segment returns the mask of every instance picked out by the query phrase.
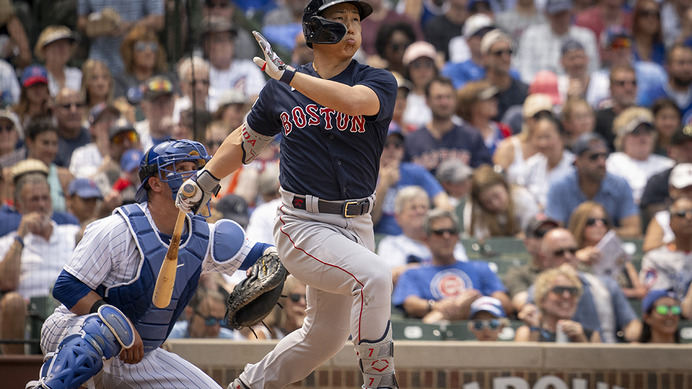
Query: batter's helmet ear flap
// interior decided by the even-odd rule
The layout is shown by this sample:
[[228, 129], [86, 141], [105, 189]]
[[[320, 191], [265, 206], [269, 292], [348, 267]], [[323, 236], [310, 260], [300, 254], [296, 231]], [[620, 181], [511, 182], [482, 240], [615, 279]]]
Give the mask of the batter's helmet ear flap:
[[334, 44], [340, 42], [347, 33], [347, 29], [345, 25], [340, 23], [328, 20], [320, 16], [314, 15], [302, 24], [307, 45], [311, 48], [313, 43], [322, 44]]

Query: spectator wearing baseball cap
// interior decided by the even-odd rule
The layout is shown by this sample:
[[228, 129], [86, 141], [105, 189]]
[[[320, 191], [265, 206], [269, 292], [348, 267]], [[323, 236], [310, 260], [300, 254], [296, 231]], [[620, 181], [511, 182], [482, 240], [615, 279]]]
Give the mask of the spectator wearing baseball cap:
[[0, 109], [0, 170], [13, 166], [16, 163], [26, 158], [26, 149], [21, 141], [23, 138], [23, 130], [15, 113], [7, 109]]
[[425, 92], [426, 85], [440, 72], [437, 63], [437, 53], [433, 45], [425, 41], [417, 41], [408, 46], [405, 51], [402, 60], [405, 72], [403, 76], [409, 81], [410, 79], [412, 88], [407, 97], [406, 109], [402, 120], [406, 123], [417, 128], [426, 124], [431, 120], [432, 116], [430, 109], [426, 103]]
[[641, 236], [641, 222], [638, 208], [635, 204], [631, 188], [625, 179], [606, 171], [606, 162], [609, 151], [605, 139], [596, 133], [588, 133], [583, 135], [576, 141], [572, 151], [575, 156], [574, 171], [551, 184], [548, 193], [547, 203], [545, 211], [546, 215], [560, 221], [566, 225], [573, 210], [581, 203], [587, 200], [591, 200], [602, 204], [613, 221], [615, 232], [622, 238], [635, 238]]
[[456, 89], [460, 89], [467, 82], [479, 80], [485, 78], [485, 70], [483, 67], [481, 55], [481, 42], [485, 34], [496, 28], [493, 21], [488, 15], [482, 14], [476, 14], [469, 17], [466, 21], [461, 36], [454, 38], [450, 41], [450, 60], [444, 67], [441, 73], [452, 80]]
[[632, 19], [630, 9], [632, 8], [626, 6], [626, 0], [619, 0], [610, 2], [598, 1], [592, 6], [576, 14], [574, 25], [589, 29], [595, 35], [598, 46], [603, 46], [604, 31], [610, 26], [616, 25], [627, 31], [632, 31]]
[[500, 301], [494, 297], [484, 296], [477, 299], [471, 304], [468, 327], [478, 341], [495, 341], [499, 340], [499, 335], [508, 323], [505, 312]]
[[75, 178], [84, 178], [93, 177], [104, 161], [104, 157], [109, 154], [110, 142], [109, 130], [111, 126], [120, 116], [120, 111], [114, 106], [103, 102], [95, 105], [90, 111], [88, 115], [89, 131], [92, 141], [86, 145], [78, 147], [73, 153], [70, 162], [69, 170]]
[[97, 215], [97, 209], [99, 201], [103, 199], [101, 192], [93, 180], [86, 178], [76, 178], [70, 183], [66, 197], [67, 203], [67, 208], [70, 213], [76, 216], [79, 221], [82, 225], [92, 219]]
[[673, 167], [674, 163], [672, 159], [662, 156], [653, 153], [656, 139], [656, 135], [653, 124], [653, 116], [650, 110], [640, 107], [630, 107], [616, 117], [613, 127], [616, 137], [614, 142], [616, 151], [609, 156], [606, 166], [608, 171], [626, 179], [632, 189], [635, 203], [639, 204], [646, 183], [649, 178], [656, 174]]
[[144, 150], [147, 150], [152, 147], [171, 137], [170, 128], [162, 125], [165, 118], [172, 118], [175, 106], [175, 94], [173, 82], [168, 77], [162, 76], [153, 76], [145, 81], [141, 86], [143, 98], [141, 105], [142, 111], [144, 115], [144, 120], [136, 123], [136, 129], [141, 137], [141, 143]]
[[592, 107], [596, 107], [601, 101], [609, 97], [609, 86], [610, 84], [608, 74], [601, 72], [590, 72], [589, 65], [593, 59], [589, 57], [582, 43], [576, 39], [568, 38], [562, 45], [560, 51], [560, 66], [564, 74], [558, 74], [558, 88], [561, 100], [565, 102], [569, 99], [579, 98], [584, 99], [589, 102]]
[[[648, 251], [665, 244], [672, 242], [675, 237], [670, 225], [671, 217], [669, 210], [664, 208], [656, 212], [651, 219], [647, 227], [642, 249]], [[669, 171], [669, 182], [666, 186], [668, 190], [669, 195], [665, 202], [669, 203], [681, 198], [686, 197], [692, 198], [692, 163], [679, 163]]]
[[490, 31], [483, 36], [480, 47], [481, 57], [482, 64], [485, 72], [485, 78], [493, 86], [497, 89], [498, 113], [492, 120], [498, 121], [502, 118], [507, 110], [513, 106], [520, 106], [526, 98], [528, 91], [528, 86], [519, 80], [519, 75], [517, 71], [511, 68], [511, 58], [514, 51], [514, 43], [512, 37], [498, 28]]
[[[46, 69], [40, 65], [30, 65], [25, 68], [22, 73], [20, 79], [21, 90], [19, 100], [13, 109], [19, 118], [20, 123], [25, 127], [32, 117], [46, 115], [50, 115], [50, 110], [51, 98], [48, 87], [48, 77]], [[28, 96], [31, 95], [31, 100]]]
[[142, 150], [136, 148], [132, 148], [124, 152], [120, 160], [120, 175], [113, 185], [112, 190], [119, 195], [122, 204], [126, 204], [135, 203], [135, 197], [137, 189], [140, 186], [139, 169], [140, 162], [144, 154]]
[[504, 139], [511, 135], [511, 129], [505, 124], [493, 120], [497, 115], [498, 111], [497, 88], [487, 80], [471, 81], [457, 91], [457, 102], [456, 111], [457, 115], [463, 119], [467, 125], [480, 133], [491, 155], [495, 152], [497, 145]]
[[51, 96], [55, 96], [62, 88], [67, 87], [74, 90], [81, 90], [82, 73], [80, 69], [67, 66], [68, 61], [70, 60], [75, 51], [77, 39], [76, 35], [66, 26], [51, 25], [44, 28], [38, 38], [34, 50], [35, 57], [44, 62], [48, 75], [48, 85]]
[[643, 343], [681, 343], [680, 330], [679, 326], [682, 312], [681, 299], [677, 293], [670, 289], [654, 289], [649, 291], [642, 301], [642, 332], [638, 342]]
[[571, 25], [571, 12], [573, 5], [571, 0], [547, 0], [545, 7], [545, 15], [548, 23], [529, 26], [523, 33], [519, 42], [518, 50], [514, 59], [514, 64], [518, 70], [524, 82], [530, 83], [539, 70], [549, 70], [555, 72], [560, 72], [560, 59], [562, 43], [567, 39], [575, 39], [583, 45], [589, 59], [589, 72], [593, 72], [600, 68], [600, 57], [596, 38], [592, 32], [585, 28]]

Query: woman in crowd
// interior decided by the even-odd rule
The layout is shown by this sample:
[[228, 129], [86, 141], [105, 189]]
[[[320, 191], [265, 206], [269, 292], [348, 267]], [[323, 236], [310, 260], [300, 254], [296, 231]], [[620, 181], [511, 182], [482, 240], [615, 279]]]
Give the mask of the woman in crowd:
[[632, 50], [635, 60], [640, 61], [647, 61], [654, 62], [662, 66], [664, 65], [666, 52], [661, 29], [660, 4], [654, 0], [638, 0], [635, 5], [632, 15], [632, 23], [633, 45]]
[[157, 74], [167, 73], [168, 69], [165, 51], [161, 45], [155, 32], [147, 27], [141, 26], [136, 26], [127, 34], [120, 48], [120, 52], [125, 65], [125, 72], [114, 75], [115, 81], [115, 96], [118, 97], [124, 96], [131, 100], [139, 97], [139, 87], [140, 83]]
[[540, 208], [544, 210], [547, 200], [547, 195], [550, 184], [573, 171], [574, 154], [564, 148], [563, 138], [559, 122], [553, 116], [547, 115], [541, 117], [536, 120], [534, 133], [534, 141], [539, 152], [526, 160], [526, 166], [525, 175], [523, 179], [524, 185], [534, 197], [538, 203]]
[[536, 303], [541, 314], [538, 322], [531, 325], [524, 325], [518, 328], [515, 334], [515, 341], [524, 342], [528, 341], [549, 342], [601, 342], [600, 335], [597, 331], [586, 329], [578, 322], [571, 320], [576, 311], [579, 300], [583, 292], [583, 286], [575, 271], [570, 266], [565, 264], [560, 267], [544, 271], [537, 276], [534, 285], [534, 294]]
[[48, 182], [50, 186], [52, 205], [53, 211], [57, 211], [62, 212], [66, 211], [65, 195], [73, 176], [66, 167], [59, 167], [53, 163], [58, 151], [58, 132], [50, 117], [45, 117], [37, 117], [32, 120], [26, 128], [26, 135], [27, 157], [39, 160], [47, 165], [49, 169]]
[[570, 218], [568, 227], [577, 242], [579, 249], [576, 254], [581, 266], [590, 267], [600, 261], [613, 260], [620, 269], [617, 273], [612, 275], [620, 285], [625, 295], [629, 298], [641, 299], [646, 293], [646, 289], [642, 285], [639, 279], [638, 273], [629, 256], [622, 250], [623, 255], [618, 258], [607, 259], [602, 257], [602, 253], [596, 246], [610, 230], [610, 220], [604, 208], [601, 204], [591, 201], [585, 201], [574, 210]]
[[671, 290], [654, 289], [648, 292], [642, 303], [642, 332], [638, 342], [643, 343], [681, 343], [679, 324], [681, 319], [681, 311], [680, 298]]
[[463, 211], [463, 219], [464, 235], [478, 239], [501, 236], [509, 237], [514, 236], [520, 236], [530, 220], [539, 210], [538, 206], [532, 195], [523, 187], [516, 185], [510, 185], [501, 173], [495, 171], [493, 167], [488, 165], [482, 165], [474, 170], [471, 186], [471, 199], [466, 204]]
[[457, 115], [461, 117], [466, 123], [478, 131], [483, 138], [486, 146], [489, 150], [491, 155], [495, 153], [498, 143], [511, 135], [511, 129], [504, 124], [493, 120], [498, 114], [497, 88], [491, 85], [489, 81], [483, 80], [466, 83], [457, 93]]
[[31, 65], [24, 69], [21, 79], [21, 90], [19, 102], [12, 108], [19, 118], [21, 126], [26, 127], [32, 117], [50, 114], [51, 104], [51, 98], [48, 87], [48, 75], [46, 70], [43, 66], [37, 65]]
[[65, 87], [75, 90], [81, 90], [82, 73], [80, 69], [73, 67], [68, 67], [67, 64], [74, 53], [77, 40], [72, 32], [68, 27], [52, 25], [45, 28], [39, 36], [33, 52], [39, 60], [45, 61], [45, 67], [48, 72], [49, 83], [48, 85], [51, 96], [56, 96], [59, 91]]
[[107, 66], [104, 62], [94, 59], [87, 59], [82, 66], [82, 73], [81, 90], [82, 94], [85, 98], [87, 108], [84, 112], [88, 112], [96, 105], [102, 103], [110, 103], [113, 101], [115, 84], [111, 73]]
[[[253, 328], [257, 340], [274, 339], [281, 339], [295, 330], [301, 328], [304, 320], [307, 315], [306, 308], [306, 285], [299, 281], [294, 277], [289, 275], [284, 284], [281, 297], [279, 303], [283, 308], [277, 306], [265, 320], [265, 325], [258, 325]], [[254, 338], [251, 334], [247, 339], [251, 340]]]
[[560, 114], [561, 123], [564, 129], [564, 146], [570, 150], [574, 143], [581, 135], [594, 131], [596, 122], [595, 118], [595, 114], [590, 104], [584, 99], [575, 98], [567, 100]]
[[375, 43], [375, 47], [379, 58], [375, 59], [376, 62], [383, 62], [381, 65], [389, 70], [400, 74], [404, 74], [403, 56], [406, 49], [410, 44], [416, 41], [416, 35], [414, 29], [409, 23], [403, 22], [389, 24], [385, 24], [378, 30]]
[[646, 183], [650, 177], [673, 166], [675, 161], [653, 153], [656, 138], [653, 122], [653, 115], [648, 109], [640, 107], [629, 107], [616, 117], [613, 123], [613, 131], [616, 135], [614, 143], [616, 151], [608, 156], [606, 167], [609, 172], [620, 176], [626, 179], [632, 190], [635, 203], [639, 204]]
[[417, 129], [426, 124], [432, 119], [432, 114], [427, 104], [425, 89], [429, 82], [438, 75], [439, 71], [436, 60], [437, 53], [433, 45], [424, 41], [419, 41], [413, 43], [407, 47], [404, 53], [402, 61], [405, 71], [403, 75], [406, 79], [410, 81], [412, 88], [407, 97], [406, 109], [403, 116], [403, 121], [414, 128]]
[[681, 124], [681, 113], [675, 102], [668, 98], [662, 98], [655, 101], [651, 108], [654, 118], [653, 122], [656, 135], [656, 140], [654, 149], [654, 153], [663, 156], [668, 156], [668, 147], [674, 134]]

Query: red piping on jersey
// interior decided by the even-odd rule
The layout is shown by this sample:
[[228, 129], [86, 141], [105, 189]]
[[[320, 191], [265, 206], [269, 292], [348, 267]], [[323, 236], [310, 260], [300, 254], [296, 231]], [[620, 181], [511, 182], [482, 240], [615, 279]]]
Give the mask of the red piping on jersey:
[[[287, 237], [291, 242], [294, 248], [302, 252], [306, 255], [327, 266], [333, 267], [338, 269], [346, 273], [352, 277], [361, 287], [361, 294], [360, 310], [358, 324], [358, 344], [361, 340], [361, 325], [362, 315], [364, 303], [364, 284], [357, 279], [357, 277], [348, 271], [338, 266], [331, 264], [325, 262], [310, 254], [302, 248], [298, 247], [290, 236], [290, 235], [285, 232], [281, 226], [280, 228], [281, 233]], [[282, 216], [278, 216], [281, 223], [285, 225], [285, 223], [282, 218]], [[279, 207], [280, 211], [285, 214], [283, 210], [284, 204]]]

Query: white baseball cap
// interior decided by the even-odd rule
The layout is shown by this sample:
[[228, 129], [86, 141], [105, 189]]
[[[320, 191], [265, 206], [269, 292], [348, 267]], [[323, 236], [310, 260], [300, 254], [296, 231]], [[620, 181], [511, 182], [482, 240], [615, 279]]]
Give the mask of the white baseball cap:
[[692, 163], [682, 163], [677, 165], [672, 169], [669, 180], [669, 185], [677, 189], [682, 189], [692, 185]]
[[495, 27], [492, 19], [487, 15], [478, 13], [480, 14], [475, 14], [469, 17], [464, 24], [463, 29], [463, 37], [467, 40], [484, 29], [490, 30]]

